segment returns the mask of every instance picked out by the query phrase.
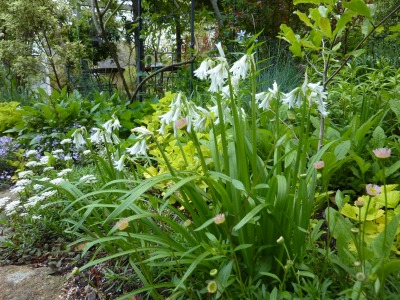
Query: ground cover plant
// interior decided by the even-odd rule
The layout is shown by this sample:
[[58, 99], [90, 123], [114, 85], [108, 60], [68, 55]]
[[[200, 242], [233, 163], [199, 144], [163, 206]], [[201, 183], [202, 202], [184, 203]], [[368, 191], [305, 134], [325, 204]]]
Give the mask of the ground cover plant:
[[[130, 111], [108, 105], [96, 114], [102, 102], [88, 103], [83, 113], [75, 110], [77, 94], [59, 93], [52, 97], [43, 94], [43, 103], [53, 103], [54, 110], [67, 116], [68, 127], [62, 131], [64, 119], [58, 120], [58, 142], [45, 149], [35, 142], [40, 132], [19, 139], [27, 149], [17, 152], [11, 138], [3, 138], [8, 158], [3, 163], [17, 162], [11, 192], [19, 196], [16, 200], [0, 198], [0, 209], [6, 224], [15, 232], [6, 247], [26, 253], [51, 236], [62, 236], [85, 257], [90, 253], [90, 260], [83, 265], [78, 263], [70, 276], [78, 276], [93, 267], [108, 263], [125, 270], [121, 273], [108, 272], [109, 277], [128, 284], [132, 288], [122, 293], [119, 300], [138, 296], [153, 299], [379, 299], [391, 299], [399, 293], [400, 194], [398, 184], [400, 163], [398, 142], [399, 116], [398, 70], [382, 61], [368, 67], [354, 57], [362, 55], [356, 48], [344, 55], [340, 51], [342, 34], [353, 18], [370, 26], [365, 36], [376, 29], [371, 8], [360, 0], [343, 3], [344, 8], [339, 15], [336, 1], [310, 1], [309, 14], [295, 12], [311, 30], [302, 37], [283, 24], [281, 37], [290, 42], [294, 55], [307, 56], [309, 64], [298, 87], [282, 86], [279, 81], [265, 83], [268, 70], [255, 54], [262, 45], [257, 35], [247, 38], [244, 52], [231, 61], [227, 58], [225, 45], [217, 42], [215, 54], [202, 60], [194, 73], [200, 82], [192, 96], [184, 92], [168, 93], [157, 102], [138, 105]], [[47, 124], [47, 109], [36, 109], [35, 114], [39, 124]], [[87, 111], [95, 115], [94, 122], [85, 120]], [[335, 29], [329, 22], [331, 16], [337, 21]], [[20, 132], [33, 131], [27, 124]], [[72, 154], [79, 153], [79, 160]]]

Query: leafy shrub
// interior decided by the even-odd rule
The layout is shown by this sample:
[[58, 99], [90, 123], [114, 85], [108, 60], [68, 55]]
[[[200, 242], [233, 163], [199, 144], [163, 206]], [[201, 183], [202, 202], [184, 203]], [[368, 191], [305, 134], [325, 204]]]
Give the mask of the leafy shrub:
[[19, 103], [17, 102], [11, 101], [13, 102], [0, 102], [0, 134], [7, 130], [12, 128], [17, 124], [21, 122], [23, 113], [22, 112], [19, 108]]

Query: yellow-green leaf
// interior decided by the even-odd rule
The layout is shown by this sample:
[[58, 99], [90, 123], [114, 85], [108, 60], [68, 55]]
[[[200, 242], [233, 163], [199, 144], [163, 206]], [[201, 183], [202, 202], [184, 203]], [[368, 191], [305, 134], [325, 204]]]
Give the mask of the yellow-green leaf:
[[321, 30], [328, 38], [332, 38], [332, 34], [331, 25], [328, 18], [324, 17], [321, 17], [319, 20], [319, 25]]
[[365, 16], [369, 18], [371, 15], [371, 13], [370, 9], [363, 0], [351, 0], [353, 1], [347, 2], [343, 1], [342, 4], [344, 7], [349, 9], [361, 15]]
[[314, 27], [307, 15], [299, 11], [296, 11], [295, 14], [297, 14], [300, 19], [304, 23], [308, 26], [312, 28]]

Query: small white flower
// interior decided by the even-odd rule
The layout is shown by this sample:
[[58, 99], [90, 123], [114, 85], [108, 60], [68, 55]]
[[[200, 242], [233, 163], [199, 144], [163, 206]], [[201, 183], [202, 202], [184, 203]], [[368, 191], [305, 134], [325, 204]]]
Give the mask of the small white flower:
[[21, 179], [31, 176], [34, 174], [33, 171], [29, 170], [27, 171], [23, 171], [18, 173], [18, 177]]
[[42, 158], [41, 156], [40, 163], [42, 165], [47, 165], [49, 161], [49, 156], [43, 156]]
[[17, 181], [15, 185], [15, 186], [20, 187], [18, 186], [24, 187], [31, 184], [32, 182], [31, 180], [27, 179], [22, 179], [18, 181]]
[[283, 94], [283, 98], [282, 101], [283, 103], [288, 105], [289, 108], [298, 107], [300, 107], [302, 102], [305, 98], [305, 96], [302, 92], [302, 89], [300, 88], [295, 88], [290, 92], [286, 94]]
[[86, 155], [90, 155], [91, 153], [91, 151], [90, 150], [87, 150], [83, 151], [83, 154]]
[[44, 187], [44, 186], [39, 184], [35, 184], [33, 187], [33, 188], [35, 191], [39, 191], [43, 189]]
[[59, 143], [62, 145], [67, 144], [71, 144], [72, 142], [72, 140], [70, 139], [64, 139]]
[[28, 208], [34, 206], [41, 201], [45, 200], [44, 199], [44, 197], [40, 196], [33, 196], [27, 199], [27, 203], [23, 206], [26, 208]]
[[33, 156], [38, 154], [37, 150], [28, 150], [25, 155], [28, 157], [31, 156]]
[[23, 192], [25, 189], [25, 187], [23, 186], [17, 186], [13, 188], [10, 190], [10, 193], [15, 194]]
[[72, 159], [71, 155], [67, 154], [69, 155], [64, 156], [64, 161], [71, 161]]
[[23, 213], [22, 213], [18, 216], [23, 217], [29, 215], [25, 212]]
[[10, 202], [7, 204], [6, 204], [5, 208], [4, 208], [7, 215], [11, 215], [11, 214], [15, 213], [15, 210], [20, 204], [21, 203], [20, 200], [17, 200]]
[[64, 182], [66, 181], [62, 178], [56, 178], [52, 180], [50, 180], [50, 184], [51, 183], [55, 185], [59, 185]]
[[49, 198], [53, 196], [58, 192], [55, 190], [48, 190], [50, 191], [46, 191], [41, 194], [41, 196], [44, 200], [45, 199]]
[[42, 217], [37, 215], [32, 215], [32, 219], [37, 220], [42, 219]]
[[62, 177], [67, 174], [73, 171], [72, 169], [68, 168], [66, 169], [65, 169], [61, 171], [58, 173], [57, 174], [58, 177]]
[[237, 39], [238, 41], [242, 41], [243, 39], [246, 35], [246, 31], [242, 30], [240, 30], [237, 34]]
[[11, 199], [10, 197], [4, 197], [0, 198], [0, 208], [4, 207]]
[[51, 152], [53, 155], [56, 155], [64, 153], [64, 150], [61, 149], [57, 149]]
[[36, 161], [30, 161], [26, 163], [25, 166], [29, 168], [35, 167], [39, 165], [40, 164]]
[[39, 179], [37, 180], [39, 181], [43, 181], [41, 182], [48, 181], [51, 179], [48, 177], [43, 177]]
[[125, 167], [124, 163], [125, 157], [125, 155], [122, 155], [120, 159], [118, 161], [114, 161], [114, 165], [115, 169], [119, 171], [123, 171], [124, 167]]
[[55, 168], [50, 166], [48, 167], [43, 168], [43, 172], [45, 172], [50, 171], [54, 169]]
[[97, 178], [93, 175], [90, 174], [82, 176], [79, 180], [80, 181], [86, 184], [93, 184], [97, 182]]

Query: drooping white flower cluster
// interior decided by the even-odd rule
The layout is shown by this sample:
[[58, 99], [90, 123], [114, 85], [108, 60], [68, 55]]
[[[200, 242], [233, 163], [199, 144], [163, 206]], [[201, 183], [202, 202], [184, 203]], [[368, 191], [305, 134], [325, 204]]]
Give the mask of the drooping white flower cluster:
[[309, 83], [307, 73], [305, 75], [305, 80], [302, 86], [294, 89], [290, 92], [284, 95], [283, 99], [283, 103], [287, 104], [289, 108], [296, 107], [300, 107], [303, 101], [308, 101], [310, 108], [314, 104], [316, 104], [318, 110], [324, 118], [328, 115], [328, 111], [326, 109], [326, 102], [324, 101], [327, 97], [327, 92], [325, 92], [323, 87], [320, 82], [314, 83]]
[[256, 101], [257, 102], [260, 109], [266, 110], [270, 109], [270, 104], [273, 99], [278, 99], [280, 96], [280, 94], [278, 86], [276, 82], [277, 81], [274, 81], [272, 89], [268, 89], [268, 92], [264, 92], [258, 93], [255, 95]]
[[[246, 54], [234, 63], [230, 69], [223, 50], [221, 43], [217, 43], [216, 46], [220, 55], [213, 59], [207, 58], [201, 63], [198, 69], [194, 71], [194, 75], [201, 80], [210, 80], [210, 86], [208, 91], [212, 92], [219, 93], [225, 98], [229, 98], [231, 94], [235, 94], [239, 85], [239, 80], [247, 78], [252, 68], [255, 67], [254, 54]], [[230, 78], [230, 82], [226, 82], [228, 78]]]
[[192, 101], [189, 101], [183, 93], [179, 92], [174, 98], [171, 103], [170, 106], [171, 109], [166, 113], [160, 117], [161, 126], [158, 132], [161, 134], [165, 134], [165, 130], [167, 125], [173, 126], [175, 137], [179, 128], [181, 129], [186, 126], [187, 131], [191, 132], [193, 128], [196, 131], [202, 130], [204, 128], [207, 118], [211, 116], [209, 112], [203, 108], [195, 105]]

